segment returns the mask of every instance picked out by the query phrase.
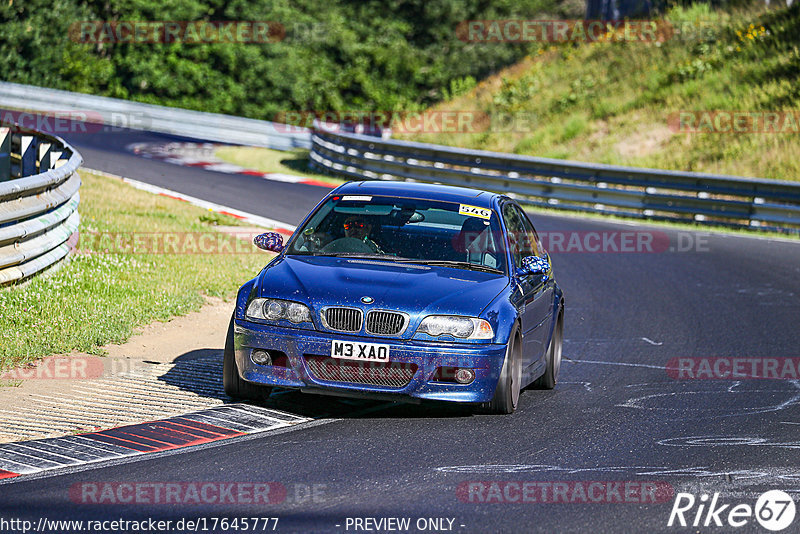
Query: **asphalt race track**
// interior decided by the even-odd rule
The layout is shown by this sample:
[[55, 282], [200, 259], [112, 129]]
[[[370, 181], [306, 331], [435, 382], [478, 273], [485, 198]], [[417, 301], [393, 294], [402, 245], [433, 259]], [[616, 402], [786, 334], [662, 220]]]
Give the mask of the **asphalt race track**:
[[101, 131], [86, 133], [62, 133], [58, 134], [75, 147], [84, 158], [84, 167], [139, 180], [154, 185], [256, 214], [270, 212], [273, 219], [295, 225], [328, 190], [312, 185], [275, 182], [263, 184], [265, 180], [259, 177], [198, 170], [140, 157], [126, 150], [126, 147], [134, 143], [167, 143], [173, 141], [198, 141], [164, 134], [124, 129], [117, 129], [112, 132]]
[[[800, 491], [800, 380], [783, 369], [787, 361], [797, 372], [798, 352], [800, 308], [800, 243], [534, 214], [537, 229], [548, 236], [557, 277], [566, 295], [565, 348], [559, 384], [554, 391], [523, 391], [518, 411], [511, 416], [476, 415], [448, 406], [346, 401], [287, 392], [274, 394], [267, 404], [307, 415], [309, 405], [336, 407], [335, 414], [279, 432], [247, 436], [188, 449], [3, 482], [0, 516], [27, 519], [169, 519], [278, 517], [277, 532], [389, 532], [394, 523], [357, 522], [355, 518], [409, 518], [409, 531], [502, 532], [707, 532], [768, 532], [751, 516], [741, 529], [726, 524], [729, 510], [739, 503], [753, 505], [766, 490], [784, 490], [796, 499]], [[327, 191], [321, 188], [211, 172], [142, 159], [123, 151], [129, 143], [174, 139], [149, 132], [66, 136], [85, 157], [85, 166], [129, 177], [294, 225]], [[77, 483], [151, 483], [168, 482], [199, 483], [211, 481], [277, 483], [285, 488], [285, 497], [272, 504], [86, 504], [69, 495]], [[739, 358], [778, 362], [779, 379], [680, 379], [665, 367], [675, 358], [706, 358], [706, 366]], [[688, 523], [694, 521], [702, 495], [719, 493], [718, 504], [730, 506], [719, 516], [725, 527], [704, 526], [705, 511], [697, 527], [666, 526], [678, 491], [695, 495], [698, 503], [684, 514]], [[593, 232], [615, 243], [623, 231], [655, 236], [656, 250], [628, 252], [563, 250], [573, 235], [585, 245]], [[624, 487], [664, 490], [654, 502], [625, 496]], [[583, 495], [593, 482], [605, 492]], [[523, 499], [521, 488], [538, 488]], [[785, 532], [797, 531], [800, 517]]]

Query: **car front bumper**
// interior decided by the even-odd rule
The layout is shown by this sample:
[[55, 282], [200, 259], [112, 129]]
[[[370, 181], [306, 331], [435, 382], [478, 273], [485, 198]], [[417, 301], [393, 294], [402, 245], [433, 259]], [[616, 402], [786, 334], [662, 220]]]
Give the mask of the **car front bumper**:
[[[492, 399], [504, 361], [506, 346], [497, 344], [448, 343], [358, 336], [302, 329], [287, 328], [236, 319], [234, 326], [234, 342], [236, 362], [241, 378], [252, 383], [270, 386], [294, 388], [325, 393], [412, 401], [426, 399], [470, 403], [486, 402]], [[315, 374], [310, 365], [315, 359], [337, 364], [342, 361], [330, 358], [332, 339], [348, 341], [389, 345], [391, 365], [415, 371], [406, 385], [391, 386], [331, 379]], [[475, 372], [475, 379], [468, 384], [436, 380], [438, 367], [470, 368]], [[284, 353], [287, 358], [287, 366], [257, 365], [251, 358], [252, 351], [258, 349]], [[367, 362], [354, 362], [359, 365], [372, 366]]]

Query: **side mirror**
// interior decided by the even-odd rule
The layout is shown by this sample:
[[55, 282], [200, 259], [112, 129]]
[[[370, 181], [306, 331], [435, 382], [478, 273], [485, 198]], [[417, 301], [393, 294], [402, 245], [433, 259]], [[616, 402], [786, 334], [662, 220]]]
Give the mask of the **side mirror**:
[[282, 251], [284, 247], [283, 242], [283, 236], [276, 232], [268, 232], [257, 235], [253, 240], [254, 245], [260, 249], [278, 253]]
[[546, 254], [542, 256], [529, 256], [522, 259], [522, 267], [517, 272], [518, 276], [525, 276], [537, 274], [544, 275], [543, 282], [549, 279], [549, 273], [551, 269], [549, 258]]

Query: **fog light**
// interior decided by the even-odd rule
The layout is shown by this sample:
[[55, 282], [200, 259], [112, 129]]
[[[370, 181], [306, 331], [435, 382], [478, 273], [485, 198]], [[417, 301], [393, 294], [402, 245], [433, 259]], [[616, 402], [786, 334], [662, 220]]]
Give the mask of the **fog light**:
[[270, 356], [268, 352], [263, 350], [254, 350], [251, 355], [251, 358], [253, 362], [259, 365], [271, 365], [272, 361]]
[[469, 384], [474, 380], [475, 376], [475, 372], [471, 369], [460, 368], [455, 371], [455, 379], [458, 383], [463, 384]]

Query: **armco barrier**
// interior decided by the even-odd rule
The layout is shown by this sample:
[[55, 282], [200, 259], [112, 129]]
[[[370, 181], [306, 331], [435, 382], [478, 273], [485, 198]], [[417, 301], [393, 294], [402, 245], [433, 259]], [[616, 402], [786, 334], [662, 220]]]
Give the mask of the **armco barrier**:
[[370, 137], [332, 130], [318, 124], [312, 136], [311, 160], [315, 167], [349, 179], [413, 180], [479, 188], [508, 194], [527, 205], [650, 219], [775, 230], [796, 233], [800, 232], [800, 183], [753, 178], [595, 164], [524, 156]]
[[76, 171], [82, 162], [81, 155], [60, 138], [34, 131], [21, 130], [14, 125], [0, 124], [0, 285], [22, 280], [62, 260], [70, 252], [70, 238], [78, 232], [79, 218], [78, 213], [80, 178]]
[[349, 133], [345, 129], [318, 124], [313, 133], [293, 127], [288, 128], [269, 122], [165, 107], [10, 83], [0, 81], [0, 106], [38, 111], [87, 111], [106, 124], [133, 127], [208, 140], [268, 147], [278, 149], [311, 148], [311, 161], [316, 167], [349, 179], [414, 180], [475, 187], [506, 193], [529, 205], [649, 219], [774, 230], [800, 233], [800, 183], [753, 178], [616, 166], [531, 157], [401, 141]]
[[6, 82], [0, 82], [0, 107], [4, 108], [40, 112], [73, 112], [89, 114], [88, 121], [97, 121], [113, 127], [146, 130], [217, 142], [267, 147], [278, 150], [289, 150], [293, 148], [310, 148], [310, 131], [293, 126], [290, 131], [271, 122], [219, 114], [201, 112], [141, 103], [118, 99], [64, 91]]

